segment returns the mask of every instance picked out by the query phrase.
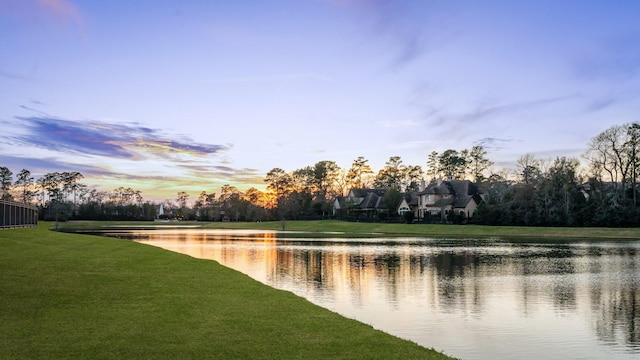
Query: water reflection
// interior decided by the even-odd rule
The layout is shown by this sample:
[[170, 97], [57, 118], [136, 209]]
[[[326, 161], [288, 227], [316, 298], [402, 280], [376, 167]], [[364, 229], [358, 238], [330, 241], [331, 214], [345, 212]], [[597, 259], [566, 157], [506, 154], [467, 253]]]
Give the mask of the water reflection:
[[289, 290], [320, 305], [383, 330], [464, 359], [508, 358], [531, 359], [537, 358], [636, 359], [640, 354], [640, 299], [639, 244], [635, 242], [579, 243], [564, 242], [555, 244], [511, 243], [501, 241], [405, 239], [348, 240], [344, 239], [278, 239], [276, 233], [230, 232], [181, 230], [140, 232], [133, 235], [136, 240], [201, 258], [214, 259], [274, 287]]

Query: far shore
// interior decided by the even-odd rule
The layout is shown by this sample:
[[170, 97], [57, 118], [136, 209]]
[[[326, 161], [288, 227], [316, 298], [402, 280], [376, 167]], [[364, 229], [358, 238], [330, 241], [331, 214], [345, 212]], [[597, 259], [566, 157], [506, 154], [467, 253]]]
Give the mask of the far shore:
[[558, 239], [613, 240], [640, 240], [640, 228], [599, 228], [577, 227], [533, 227], [466, 225], [424, 224], [400, 224], [351, 222], [336, 220], [315, 220], [311, 221], [301, 220], [280, 222], [276, 221], [262, 222], [205, 222], [183, 221], [133, 222], [89, 221], [72, 221], [58, 224], [59, 229], [66, 231], [96, 230], [114, 228], [149, 229], [164, 227], [198, 228], [209, 229], [247, 229], [277, 231], [281, 232], [279, 236], [289, 236], [322, 237], [339, 235], [345, 237], [412, 236], [436, 238], [499, 238], [507, 240], [529, 239], [533, 240]]

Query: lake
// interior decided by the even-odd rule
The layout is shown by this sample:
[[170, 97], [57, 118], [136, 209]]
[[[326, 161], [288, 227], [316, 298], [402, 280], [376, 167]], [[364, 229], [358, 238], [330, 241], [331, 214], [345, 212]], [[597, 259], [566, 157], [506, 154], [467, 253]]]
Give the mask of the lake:
[[201, 258], [211, 259], [244, 273], [272, 287], [290, 291], [316, 304], [384, 331], [462, 359], [640, 359], [640, 241], [509, 241], [498, 239], [456, 239], [404, 238], [346, 239], [337, 234], [331, 238], [281, 238], [277, 232], [229, 230], [175, 229], [127, 232], [120, 231], [109, 234]]

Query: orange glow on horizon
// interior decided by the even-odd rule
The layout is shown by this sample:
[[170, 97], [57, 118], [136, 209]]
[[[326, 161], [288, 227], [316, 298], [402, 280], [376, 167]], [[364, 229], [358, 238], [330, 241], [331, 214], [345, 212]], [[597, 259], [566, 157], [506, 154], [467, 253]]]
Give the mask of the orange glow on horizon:
[[[188, 178], [184, 179], [179, 178], [169, 179], [164, 177], [156, 179], [150, 178], [149, 179], [132, 177], [128, 179], [127, 178], [87, 177], [81, 182], [92, 188], [108, 192], [122, 186], [140, 190], [145, 201], [160, 202], [167, 200], [175, 200], [179, 191], [186, 191], [189, 195], [189, 202], [194, 202], [202, 192], [220, 194], [220, 188], [230, 183], [217, 180]], [[248, 183], [231, 184], [244, 194], [253, 187], [256, 197], [255, 204], [266, 208], [271, 208], [275, 206], [277, 202], [274, 194], [264, 192], [266, 187], [264, 184]]]

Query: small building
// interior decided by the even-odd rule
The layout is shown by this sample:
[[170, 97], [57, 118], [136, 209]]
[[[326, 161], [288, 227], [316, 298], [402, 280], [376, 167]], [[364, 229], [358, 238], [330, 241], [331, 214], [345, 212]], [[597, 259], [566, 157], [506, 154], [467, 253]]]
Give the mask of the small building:
[[165, 215], [164, 208], [163, 204], [161, 202], [160, 204], [156, 206], [156, 215], [159, 219], [159, 217]]

